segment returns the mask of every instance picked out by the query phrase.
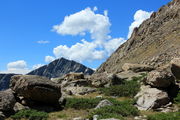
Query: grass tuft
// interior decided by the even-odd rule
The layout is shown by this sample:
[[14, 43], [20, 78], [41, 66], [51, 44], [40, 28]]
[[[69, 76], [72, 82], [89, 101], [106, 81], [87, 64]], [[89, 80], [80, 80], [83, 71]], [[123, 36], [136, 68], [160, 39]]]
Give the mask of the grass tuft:
[[48, 113], [44, 112], [42, 112], [35, 110], [29, 109], [31, 110], [21, 110], [14, 115], [13, 115], [10, 117], [14, 120], [20, 120], [24, 118], [24, 119], [33, 120], [47, 120], [48, 116]]

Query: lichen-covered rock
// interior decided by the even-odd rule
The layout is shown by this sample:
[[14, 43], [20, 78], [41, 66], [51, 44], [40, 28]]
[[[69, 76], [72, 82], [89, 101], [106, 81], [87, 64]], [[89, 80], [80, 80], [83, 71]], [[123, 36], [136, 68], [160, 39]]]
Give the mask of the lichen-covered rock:
[[180, 80], [180, 58], [176, 58], [172, 59], [170, 63], [171, 65], [171, 70], [175, 77]]
[[122, 66], [122, 70], [127, 71], [140, 72], [149, 71], [153, 70], [153, 67], [149, 66], [150, 65], [138, 64], [126, 63]]
[[141, 86], [141, 91], [134, 97], [138, 100], [137, 101], [136, 103], [139, 110], [146, 110], [155, 109], [160, 107], [169, 103], [170, 99], [168, 96], [168, 94], [164, 91], [160, 90], [156, 88], [152, 88], [149, 86]]
[[15, 75], [17, 76], [13, 76], [11, 80], [11, 84], [10, 86], [11, 88], [18, 96], [22, 96], [26, 99], [35, 101], [48, 104], [57, 104], [59, 99], [61, 96], [61, 90], [60, 85], [58, 85], [52, 82], [47, 78], [39, 76], [33, 75]]
[[175, 83], [175, 79], [172, 73], [166, 69], [159, 69], [157, 70], [151, 71], [148, 75], [146, 80], [145, 81], [146, 83], [154, 87], [159, 87], [166, 88]]

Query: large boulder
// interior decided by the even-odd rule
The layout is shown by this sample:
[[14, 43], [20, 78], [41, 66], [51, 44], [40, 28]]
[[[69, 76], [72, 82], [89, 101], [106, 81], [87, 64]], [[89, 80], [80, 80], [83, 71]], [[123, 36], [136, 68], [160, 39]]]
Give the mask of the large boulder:
[[122, 83], [122, 79], [120, 78], [115, 74], [109, 74], [105, 72], [104, 73], [100, 73], [94, 74], [89, 78], [91, 82], [92, 86], [97, 87], [107, 87], [112, 85], [116, 85]]
[[51, 104], [58, 104], [58, 101], [61, 96], [61, 90], [60, 85], [58, 85], [49, 80], [48, 78], [34, 75], [17, 75], [12, 77], [10, 86], [13, 91], [18, 95], [16, 96], [21, 96], [28, 100], [30, 100], [42, 103]]
[[137, 101], [136, 103], [139, 110], [146, 110], [155, 109], [160, 107], [169, 103], [170, 100], [167, 93], [164, 91], [160, 90], [156, 88], [152, 88], [149, 86], [141, 86], [141, 91], [134, 97], [138, 100]]
[[153, 87], [159, 87], [166, 88], [175, 83], [175, 79], [172, 73], [167, 69], [156, 69], [158, 70], [151, 71], [148, 75], [146, 80], [145, 81], [145, 82]]
[[171, 65], [171, 70], [175, 77], [180, 80], [180, 58], [176, 58], [172, 59], [170, 63]]
[[126, 71], [130, 71], [137, 72], [149, 71], [153, 70], [153, 67], [147, 65], [141, 64], [134, 64], [130, 63], [126, 63], [122, 66], [122, 70]]
[[15, 98], [13, 94], [12, 90], [8, 89], [9, 90], [1, 91], [0, 92], [0, 111], [7, 112], [12, 111], [14, 106], [16, 102]]

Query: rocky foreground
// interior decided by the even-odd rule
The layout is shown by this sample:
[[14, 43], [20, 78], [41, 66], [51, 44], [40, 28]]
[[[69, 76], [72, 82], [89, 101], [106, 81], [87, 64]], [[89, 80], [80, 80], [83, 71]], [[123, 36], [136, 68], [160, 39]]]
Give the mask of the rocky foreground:
[[[131, 38], [117, 49], [106, 62], [102, 64], [94, 74], [88, 76], [86, 73], [88, 69], [74, 65], [77, 67], [71, 67], [75, 64], [67, 64], [62, 67], [67, 69], [66, 74], [61, 67], [63, 60], [60, 63], [59, 60], [55, 61], [32, 72], [34, 75], [16, 75], [11, 77], [10, 88], [4, 91], [0, 91], [0, 119], [15, 120], [27, 119], [34, 120], [45, 120], [43, 119], [53, 120], [127, 120], [180, 120], [180, 38], [180, 0], [173, 0], [173, 1], [162, 7], [158, 11], [153, 13], [150, 18], [142, 23], [139, 28], [135, 28]], [[73, 73], [83, 69], [85, 75], [82, 73]], [[73, 72], [68, 70], [70, 69], [76, 70]], [[61, 76], [56, 76], [62, 72]]]
[[[123, 97], [123, 96], [127, 97], [129, 100], [133, 98], [137, 100], [129, 106], [137, 112], [136, 114], [131, 114], [135, 117], [141, 119], [137, 111], [147, 110], [151, 110], [163, 112], [177, 112], [179, 109], [178, 105], [174, 104], [174, 98], [178, 95], [180, 84], [179, 78], [180, 68], [180, 58], [174, 58], [170, 63], [164, 66], [159, 67], [155, 69], [151, 66], [140, 64], [133, 64], [127, 63], [122, 66], [123, 72], [116, 74], [102, 73], [104, 74], [94, 74], [91, 76], [85, 76], [81, 73], [69, 73], [62, 77], [49, 80], [48, 78], [34, 75], [16, 75], [11, 78], [10, 89], [0, 92], [0, 104], [1, 118], [4, 119], [20, 111], [30, 109], [35, 109], [39, 111], [53, 112], [54, 111], [60, 111], [64, 109], [67, 109], [66, 106], [70, 105], [69, 106], [76, 109], [80, 107], [86, 109], [86, 106], [80, 106], [85, 103], [83, 103], [83, 99], [81, 99], [77, 106], [73, 103], [69, 104], [68, 102], [73, 101], [69, 99], [75, 99], [75, 103], [79, 101], [78, 97], [85, 96], [94, 93], [98, 93], [94, 98], [90, 98], [96, 101], [96, 104], [89, 102], [91, 103], [86, 103], [87, 106], [91, 106], [89, 109], [95, 112], [102, 109], [107, 107], [107, 106], [111, 107], [118, 103], [118, 96]], [[112, 88], [114, 86], [123, 86], [125, 82], [135, 81], [134, 78], [138, 78], [136, 81], [138, 85], [133, 88], [127, 88], [127, 90], [131, 89], [135, 91], [135, 87], [139, 88], [135, 94], [133, 94], [128, 98], [128, 94], [121, 95], [121, 93], [126, 92], [125, 88], [120, 91], [115, 91], [116, 95], [113, 92], [108, 95], [102, 92], [99, 88], [104, 89]], [[91, 119], [99, 116], [98, 113], [90, 117], [87, 116], [78, 120]], [[127, 118], [129, 115], [125, 116], [119, 114], [119, 116]], [[92, 104], [94, 104], [93, 108], [91, 108]], [[126, 109], [121, 106], [121, 109]], [[116, 118], [120, 117], [114, 116]], [[77, 120], [75, 117], [74, 120]], [[80, 115], [77, 117], [81, 117]]]

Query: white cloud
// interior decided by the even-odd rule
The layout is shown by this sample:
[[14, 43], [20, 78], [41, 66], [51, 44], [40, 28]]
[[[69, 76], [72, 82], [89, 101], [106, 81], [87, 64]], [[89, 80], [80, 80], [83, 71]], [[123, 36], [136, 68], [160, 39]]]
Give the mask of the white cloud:
[[3, 71], [0, 72], [3, 73], [12, 73], [21, 74], [25, 74], [31, 71], [27, 68], [27, 64], [26, 61], [22, 60], [18, 60], [18, 61], [8, 63], [7, 66], [7, 70]]
[[45, 56], [45, 62], [49, 63], [50, 62], [54, 61], [56, 59], [54, 57], [50, 56]]
[[[91, 8], [87, 8], [83, 10], [81, 10], [81, 11], [71, 15], [65, 17], [63, 22], [61, 24], [53, 26], [53, 30], [57, 32], [58, 34], [65, 35], [85, 35], [86, 32], [89, 32], [91, 35], [91, 39], [101, 42], [109, 38], [109, 35], [108, 35], [110, 31], [109, 29], [111, 25], [109, 21], [109, 19], [107, 15], [107, 12], [105, 12], [105, 15], [100, 14], [96, 14]], [[97, 7], [93, 9], [97, 10]]]
[[35, 64], [37, 65], [33, 65], [32, 69], [35, 70], [33, 69], [37, 69], [43, 66], [45, 64]]
[[51, 43], [49, 41], [45, 40], [39, 40], [41, 41], [37, 41], [37, 43], [42, 44], [46, 44]]
[[[85, 37], [86, 33], [90, 33], [91, 37], [91, 41], [88, 41], [84, 39], [77, 43], [71, 46], [64, 45], [60, 45], [54, 48], [53, 52], [56, 58], [63, 57], [67, 58], [68, 59], [75, 60], [81, 62], [86, 61], [101, 60], [110, 56], [120, 45], [126, 41], [126, 39], [121, 37], [117, 38], [113, 38], [109, 35], [111, 23], [110, 23], [107, 9], [106, 11], [105, 9], [103, 14], [98, 14], [94, 12], [98, 10], [97, 6], [96, 8], [95, 6], [92, 11], [89, 7], [76, 13], [65, 17], [63, 22], [61, 24], [53, 26], [53, 28], [58, 34], [65, 35], [80, 35]], [[149, 18], [152, 12], [148, 12], [140, 10], [139, 10], [135, 13], [134, 17], [134, 21], [129, 28], [129, 35], [127, 36], [130, 36], [134, 28], [139, 26], [145, 19]]]
[[23, 60], [18, 60], [20, 61], [11, 62], [7, 64], [7, 68], [10, 69], [16, 68], [21, 69], [23, 69], [27, 67], [27, 63]]
[[53, 52], [54, 54], [57, 58], [60, 57], [64, 57], [72, 60], [81, 61], [79, 62], [86, 60], [90, 61], [93, 60], [103, 59], [104, 57], [104, 51], [99, 51], [95, 49], [99, 46], [93, 42], [88, 42], [84, 40], [81, 40], [81, 43], [75, 43], [77, 44], [70, 46], [72, 47], [69, 47], [65, 45], [60, 45], [55, 48], [54, 48]]
[[65, 35], [82, 35], [80, 36], [86, 35], [87, 32], [89, 32], [91, 36], [92, 41], [90, 42], [89, 42], [84, 39], [77, 43], [69, 47], [69, 46], [64, 45], [60, 45], [54, 48], [53, 52], [56, 57], [56, 58], [63, 57], [67, 58], [68, 59], [72, 59], [80, 62], [85, 61], [101, 60], [107, 57], [113, 52], [117, 49], [124, 39], [122, 38], [113, 38], [112, 40], [110, 34], [109, 36], [110, 31], [109, 29], [111, 25], [110, 20], [109, 22], [108, 11], [106, 10], [105, 9], [104, 14], [97, 14], [94, 12], [98, 10], [97, 6], [96, 8], [95, 6], [92, 11], [89, 7], [76, 13], [65, 17], [63, 22], [61, 24], [53, 26], [53, 28], [58, 34]]
[[126, 40], [123, 38], [116, 38], [112, 39], [104, 43], [105, 50], [107, 51], [109, 57], [122, 43], [124, 43]]
[[135, 27], [139, 27], [142, 22], [147, 19], [150, 18], [150, 17], [153, 12], [148, 12], [141, 10], [140, 10], [136, 11], [136, 13], [134, 15], [134, 21], [129, 27], [129, 32], [127, 37], [130, 38], [133, 31]]

